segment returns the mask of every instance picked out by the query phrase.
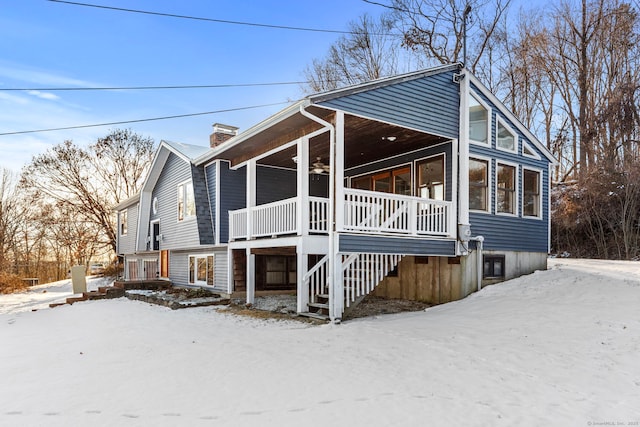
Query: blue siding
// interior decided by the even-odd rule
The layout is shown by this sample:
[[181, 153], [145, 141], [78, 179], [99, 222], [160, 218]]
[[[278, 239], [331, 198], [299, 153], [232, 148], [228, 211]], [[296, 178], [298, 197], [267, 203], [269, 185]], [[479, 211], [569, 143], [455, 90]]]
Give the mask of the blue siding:
[[202, 249], [190, 251], [171, 251], [169, 255], [169, 273], [172, 284], [179, 286], [189, 286], [189, 276], [188, 259], [189, 255], [214, 254], [214, 290], [221, 292], [228, 292], [227, 261], [227, 249]]
[[200, 242], [203, 245], [210, 245], [215, 244], [212, 224], [210, 207], [209, 206], [209, 197], [206, 184], [204, 168], [201, 166], [196, 166], [192, 165], [191, 169], [196, 207], [196, 217]]
[[216, 173], [218, 164], [214, 162], [210, 164], [205, 167], [205, 173], [209, 203], [210, 212], [210, 216], [212, 220], [212, 231], [214, 236], [218, 230], [215, 230], [217, 206], [216, 205], [217, 183], [217, 178]]
[[429, 76], [381, 87], [320, 102], [319, 105], [342, 110], [346, 112], [446, 137], [457, 138], [459, 130], [459, 94], [460, 86], [453, 81], [454, 71], [449, 70]]
[[373, 253], [397, 254], [430, 256], [455, 256], [455, 248], [456, 242], [453, 240], [444, 240], [413, 238], [401, 238], [365, 235], [339, 234], [339, 252], [346, 252]]
[[224, 243], [228, 242], [229, 228], [229, 216], [228, 212], [232, 210], [241, 209], [246, 207], [246, 167], [239, 168], [238, 170], [231, 170], [228, 163], [223, 161], [219, 163], [220, 171], [220, 181], [217, 189], [220, 193], [220, 205], [219, 209], [220, 221], [220, 243]]
[[[177, 216], [177, 190], [178, 184], [193, 179], [191, 165], [171, 152], [152, 192], [152, 200], [157, 197], [158, 201], [158, 213], [154, 215], [151, 206], [150, 220], [160, 219], [160, 233], [164, 236], [160, 244], [160, 249], [173, 249], [195, 247], [200, 244], [198, 221], [194, 218], [186, 219], [179, 222]], [[196, 182], [194, 180], [194, 189]]]
[[414, 161], [440, 154], [445, 153], [445, 199], [451, 201], [452, 199], [452, 172], [453, 168], [452, 163], [453, 159], [452, 152], [452, 146], [451, 142], [445, 143], [408, 153], [388, 159], [353, 168], [345, 171], [345, 175], [351, 177], [390, 169], [411, 163], [412, 167], [412, 179], [416, 180], [416, 172], [412, 165]]
[[[548, 161], [532, 142], [528, 140], [515, 124], [502, 115], [494, 105], [477, 88], [471, 87], [480, 98], [491, 107], [491, 146], [483, 146], [476, 144], [470, 144], [470, 158], [475, 154], [491, 158], [491, 184], [490, 213], [469, 212], [472, 234], [477, 235], [483, 235], [485, 239], [484, 247], [488, 250], [500, 250], [542, 252], [548, 252], [548, 231], [549, 208], [548, 204], [549, 180]], [[495, 200], [496, 166], [498, 161], [503, 161], [518, 164], [518, 216], [495, 215]], [[542, 171], [542, 219], [522, 218], [522, 192], [523, 166]], [[517, 154], [496, 149], [496, 118], [497, 114], [518, 136]], [[540, 156], [541, 160], [523, 156], [523, 141], [528, 142], [530, 147]]]

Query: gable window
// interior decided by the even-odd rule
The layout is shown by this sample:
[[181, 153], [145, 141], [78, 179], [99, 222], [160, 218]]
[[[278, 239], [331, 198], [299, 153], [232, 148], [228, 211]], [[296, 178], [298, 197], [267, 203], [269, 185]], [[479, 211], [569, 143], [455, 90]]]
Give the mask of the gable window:
[[188, 260], [189, 272], [189, 284], [204, 286], [214, 286], [214, 255], [210, 254], [206, 255], [190, 255]]
[[178, 185], [177, 197], [178, 201], [178, 221], [181, 221], [187, 218], [195, 216], [195, 202], [192, 182], [186, 182]]
[[489, 144], [490, 124], [489, 120], [490, 114], [489, 108], [484, 105], [475, 94], [470, 94], [469, 99], [469, 139], [472, 141], [483, 144]]
[[440, 200], [444, 200], [445, 192], [445, 176], [444, 172], [445, 168], [445, 159], [444, 154], [442, 154], [417, 163], [417, 169], [418, 197]]
[[516, 205], [516, 167], [514, 166], [498, 163], [497, 168], [497, 178], [496, 201], [496, 213], [517, 214]]
[[497, 116], [496, 137], [496, 148], [512, 152], [516, 152], [517, 146], [517, 136], [513, 130]]
[[471, 159], [469, 161], [469, 209], [480, 211], [488, 211], [488, 187], [489, 189], [488, 179], [489, 163], [485, 160]]
[[505, 255], [483, 255], [483, 278], [490, 279], [503, 279], [505, 276]]
[[528, 143], [523, 141], [523, 156], [533, 158], [538, 160], [542, 159], [540, 157]]
[[129, 211], [125, 210], [120, 212], [120, 235], [122, 236], [126, 236], [127, 234], [128, 221], [127, 216], [128, 216], [128, 212]]
[[541, 180], [539, 171], [524, 169], [523, 172], [523, 194], [522, 198], [523, 210], [522, 212], [524, 216], [535, 217], [539, 218], [541, 213], [540, 200], [540, 188], [541, 188], [540, 184]]

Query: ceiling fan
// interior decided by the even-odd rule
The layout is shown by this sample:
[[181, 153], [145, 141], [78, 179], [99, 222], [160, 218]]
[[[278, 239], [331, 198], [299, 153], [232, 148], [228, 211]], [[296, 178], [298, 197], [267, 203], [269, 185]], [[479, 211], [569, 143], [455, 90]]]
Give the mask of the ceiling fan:
[[326, 165], [322, 162], [320, 157], [317, 157], [316, 162], [312, 163], [309, 173], [314, 174], [318, 174], [329, 173], [330, 168], [329, 165]]

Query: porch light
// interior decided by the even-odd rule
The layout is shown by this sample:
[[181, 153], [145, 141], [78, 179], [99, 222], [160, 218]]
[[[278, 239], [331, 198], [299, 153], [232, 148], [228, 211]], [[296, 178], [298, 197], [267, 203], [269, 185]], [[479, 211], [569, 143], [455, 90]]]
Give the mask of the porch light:
[[298, 157], [296, 156], [294, 156], [290, 159], [296, 164], [298, 163]]
[[393, 142], [398, 138], [394, 136], [384, 136], [383, 135], [382, 140], [388, 140], [389, 142]]

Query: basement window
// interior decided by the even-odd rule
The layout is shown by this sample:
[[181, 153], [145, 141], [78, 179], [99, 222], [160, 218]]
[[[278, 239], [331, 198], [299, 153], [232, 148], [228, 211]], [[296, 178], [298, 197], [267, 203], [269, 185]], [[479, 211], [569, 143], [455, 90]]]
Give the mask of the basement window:
[[505, 279], [505, 255], [483, 255], [483, 278], [488, 279]]

